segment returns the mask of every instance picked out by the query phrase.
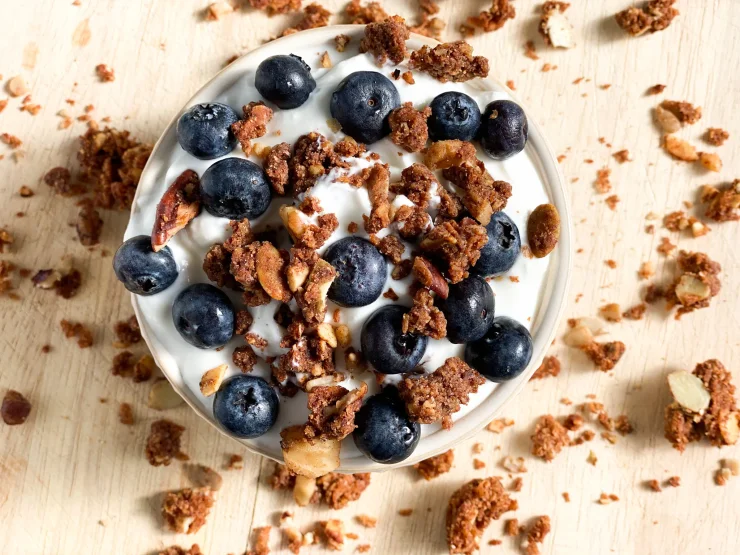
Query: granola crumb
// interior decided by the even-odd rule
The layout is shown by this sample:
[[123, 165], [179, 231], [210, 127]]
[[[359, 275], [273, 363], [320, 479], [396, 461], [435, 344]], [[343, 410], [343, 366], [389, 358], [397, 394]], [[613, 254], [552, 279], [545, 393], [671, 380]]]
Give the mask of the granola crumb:
[[486, 33], [495, 31], [501, 28], [509, 20], [514, 18], [516, 14], [515, 8], [510, 2], [510, 0], [492, 0], [490, 8], [486, 11], [482, 11], [476, 16], [472, 16], [467, 19], [468, 24], [475, 28], [479, 28]]
[[551, 529], [551, 524], [549, 516], [539, 516], [528, 529], [526, 537], [522, 544], [522, 548], [526, 550], [527, 555], [540, 555], [538, 544], [543, 543], [544, 539]]
[[646, 312], [647, 308], [647, 303], [640, 303], [627, 309], [622, 315], [624, 318], [632, 320], [642, 320]]
[[499, 434], [503, 432], [506, 428], [514, 425], [515, 421], [511, 419], [504, 418], [500, 418], [492, 421], [486, 426], [486, 430], [490, 431], [494, 433]]
[[617, 162], [621, 164], [626, 162], [631, 161], [630, 154], [629, 150], [625, 149], [624, 149], [614, 153], [613, 156]]
[[678, 476], [673, 476], [668, 479], [667, 483], [672, 487], [679, 487], [680, 485], [680, 477]]
[[161, 511], [166, 525], [169, 530], [178, 533], [195, 533], [206, 523], [206, 519], [214, 502], [213, 492], [208, 488], [185, 488], [180, 490], [167, 493], [164, 498]]
[[414, 509], [410, 508], [399, 509], [398, 513], [400, 516], [405, 517], [411, 516], [413, 514], [413, 510]]
[[562, 495], [563, 498], [566, 503], [570, 503], [570, 496], [568, 492], [563, 492]]
[[543, 360], [541, 364], [529, 380], [543, 379], [549, 377], [557, 377], [561, 370], [561, 364], [559, 360], [556, 356], [546, 356]]
[[603, 167], [597, 171], [597, 178], [594, 185], [597, 192], [601, 194], [604, 194], [610, 191], [612, 186], [609, 178], [612, 170], [607, 167]]
[[94, 68], [101, 82], [113, 82], [115, 79], [115, 72], [112, 68], [105, 64], [99, 64]]
[[134, 423], [133, 409], [129, 403], [120, 403], [119, 408], [119, 420], [121, 424], [128, 425], [133, 425]]
[[650, 96], [651, 95], [656, 95], [660, 94], [665, 90], [666, 86], [666, 85], [661, 84], [657, 84], [648, 88], [646, 92], [646, 95]]
[[464, 41], [458, 41], [450, 43], [444, 43], [436, 46], [432, 49], [425, 45], [419, 50], [412, 52], [409, 64], [409, 68], [426, 72], [436, 79], [442, 82], [452, 81], [457, 82], [467, 81], [477, 77], [487, 77], [489, 70], [489, 62], [484, 56], [473, 56], [473, 47]]
[[481, 536], [492, 520], [498, 520], [505, 512], [518, 509], [517, 501], [511, 499], [504, 489], [499, 478], [476, 479], [466, 483], [451, 495], [448, 507], [446, 519], [447, 541], [451, 554], [471, 554], [478, 549]]
[[664, 100], [660, 105], [663, 109], [668, 111], [678, 118], [681, 124], [695, 124], [702, 116], [702, 111], [701, 107], [695, 106], [688, 102], [682, 101]]
[[392, 112], [389, 117], [389, 122], [391, 130], [390, 138], [393, 143], [407, 151], [412, 153], [421, 151], [426, 145], [428, 138], [427, 120], [431, 115], [431, 108], [428, 106], [421, 110], [416, 110], [411, 102], [407, 102]]
[[183, 454], [181, 451], [181, 437], [186, 428], [166, 419], [161, 419], [152, 423], [147, 441], [145, 452], [147, 459], [152, 466], [168, 466], [171, 462], [173, 458], [182, 458]]
[[532, 454], [543, 459], [548, 462], [553, 460], [563, 447], [568, 445], [570, 442], [566, 428], [561, 424], [551, 415], [545, 415], [540, 418], [531, 437], [532, 443]]
[[708, 128], [704, 136], [704, 140], [708, 143], [715, 146], [722, 146], [730, 136], [728, 132], [723, 129], [719, 128]]
[[24, 395], [17, 391], [9, 389], [3, 398], [0, 408], [0, 415], [5, 424], [12, 426], [23, 424], [27, 419], [31, 411], [32, 405]]
[[651, 0], [643, 4], [642, 8], [635, 7], [633, 6], [615, 14], [615, 19], [618, 25], [629, 34], [633, 36], [639, 36], [647, 32], [652, 33], [663, 30], [669, 26], [672, 21], [679, 13], [673, 6], [676, 0]]
[[364, 514], [358, 514], [355, 518], [358, 523], [362, 526], [366, 528], [376, 528], [378, 519]]
[[327, 26], [332, 13], [317, 3], [312, 3], [304, 8], [302, 19], [293, 27], [288, 28], [283, 31], [281, 36], [287, 36], [302, 31]]
[[258, 527], [253, 530], [253, 548], [247, 551], [246, 555], [269, 555], [270, 551], [269, 545], [270, 535], [272, 527], [270, 526], [265, 526], [261, 527]]
[[589, 344], [581, 348], [594, 363], [598, 369], [604, 372], [612, 370], [619, 361], [626, 350], [626, 345], [620, 341], [601, 343], [594, 341]]
[[441, 454], [427, 459], [426, 459], [414, 465], [414, 467], [422, 478], [429, 481], [451, 470], [454, 458], [454, 451], [451, 449]]
[[236, 454], [230, 455], [225, 467], [226, 470], [240, 470], [244, 468], [244, 460], [243, 456]]
[[351, 41], [351, 37], [344, 34], [340, 34], [335, 37], [335, 47], [338, 52], [344, 52], [347, 46]]
[[650, 489], [655, 492], [659, 492], [663, 491], [658, 480], [654, 479], [647, 481], [646, 486]]
[[77, 340], [78, 347], [82, 349], [91, 347], [93, 344], [93, 336], [91, 331], [83, 324], [76, 322], [74, 322], [63, 319], [60, 323], [62, 331], [67, 338], [76, 338]]

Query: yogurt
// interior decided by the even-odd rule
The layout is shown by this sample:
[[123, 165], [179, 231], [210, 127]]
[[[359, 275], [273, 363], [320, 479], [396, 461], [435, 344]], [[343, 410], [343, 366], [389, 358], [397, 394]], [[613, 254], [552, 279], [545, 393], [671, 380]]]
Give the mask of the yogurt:
[[[227, 219], [215, 217], [204, 211], [168, 243], [180, 269], [176, 283], [157, 295], [137, 298], [139, 316], [156, 359], [163, 365], [177, 369], [177, 376], [168, 376], [180, 386], [190, 403], [213, 422], [212, 397], [203, 397], [198, 386], [203, 372], [224, 363], [229, 365], [227, 376], [240, 373], [231, 360], [233, 349], [244, 344], [244, 339], [236, 335], [222, 350], [201, 350], [186, 343], [175, 329], [170, 311], [176, 295], [192, 283], [210, 283], [202, 268], [204, 255], [213, 244], [222, 242], [230, 235]], [[337, 143], [345, 134], [333, 131], [329, 107], [331, 95], [345, 76], [357, 71], [379, 71], [389, 76], [394, 68], [388, 65], [379, 69], [371, 55], [358, 52], [356, 36], [343, 53], [337, 53], [330, 40], [296, 52], [311, 66], [317, 86], [304, 106], [291, 110], [275, 110], [266, 135], [252, 142], [270, 146], [282, 142], [293, 144], [302, 135], [314, 131]], [[551, 258], [529, 259], [520, 255], [510, 272], [489, 282], [496, 297], [495, 315], [507, 315], [530, 329], [541, 307]], [[519, 228], [523, 244], [527, 244], [526, 225], [528, 215], [537, 205], [551, 202], [534, 150], [529, 144], [525, 150], [505, 161], [493, 161], [479, 148], [478, 156], [495, 179], [509, 181], [514, 189], [505, 211]], [[171, 140], [165, 141], [155, 150], [155, 169], [147, 168], [141, 184], [147, 182], [146, 173], [160, 171], [152, 186], [142, 186], [132, 208], [132, 216], [125, 237], [151, 233], [157, 204], [168, 186], [187, 168], [201, 175], [215, 160], [202, 161], [192, 157]], [[370, 215], [371, 207], [366, 188], [357, 188], [337, 180], [346, 170], [333, 170], [308, 191], [309, 196], [318, 198], [324, 213], [335, 213], [340, 225], [318, 253], [339, 239], [352, 235], [368, 238], [362, 226], [362, 214]], [[415, 85], [401, 79], [394, 81], [402, 100], [422, 109], [444, 91], [461, 91], [475, 99], [482, 111], [490, 101], [512, 98], [504, 91], [491, 91], [488, 83], [478, 80], [462, 83], [442, 83], [421, 72], [414, 72]], [[268, 341], [265, 350], [254, 349], [260, 360], [252, 373], [270, 381], [271, 371], [264, 358], [278, 356], [286, 351], [278, 346], [285, 331], [272, 319], [279, 303], [275, 300], [268, 305], [248, 309], [255, 320], [250, 330]], [[307, 421], [306, 395], [300, 391], [293, 399], [281, 397], [279, 419], [266, 435], [242, 442], [259, 451], [280, 458], [280, 430]], [[382, 296], [368, 307], [340, 308], [341, 322], [350, 328], [353, 347], [359, 351], [361, 329], [366, 319], [381, 306], [393, 302], [410, 307], [412, 303], [408, 290], [413, 277], [398, 281], [392, 279], [390, 262], [384, 291], [392, 287], [399, 298], [396, 302]], [[199, 101], [222, 102], [240, 112], [241, 106], [262, 99], [254, 86], [254, 73], [259, 60], [236, 79], [216, 81], [217, 95]], [[391, 168], [391, 182], [399, 181], [402, 170], [423, 158], [420, 153], [408, 154], [386, 138], [367, 147]], [[464, 346], [430, 338], [421, 366], [431, 373], [450, 357], [463, 357]], [[341, 385], [351, 390], [364, 380], [371, 396], [379, 390], [373, 373], [352, 374], [344, 368], [343, 349], [336, 349], [336, 369], [348, 377]], [[267, 211], [251, 222], [253, 230], [280, 223], [279, 206], [300, 201], [291, 197], [275, 197]], [[488, 380], [453, 417], [453, 421], [474, 410], [498, 387]], [[342, 465], [355, 459], [364, 459], [349, 436], [343, 442], [341, 453]], [[450, 434], [436, 425], [422, 425], [422, 439], [416, 451], [423, 452], [425, 439], [435, 434]], [[376, 163], [363, 157], [347, 159], [352, 174]], [[334, 67], [322, 68], [318, 59], [328, 50]], [[239, 294], [224, 288], [238, 309], [244, 307]], [[427, 209], [433, 219], [439, 199], [433, 197]], [[409, 199], [398, 195], [392, 202], [397, 206], [410, 203]], [[359, 230], [351, 235], [347, 229], [350, 222], [359, 223]], [[238, 147], [226, 156], [245, 157]], [[329, 301], [328, 320], [338, 307]], [[394, 233], [394, 223], [377, 235]], [[399, 380], [399, 376], [386, 376], [385, 384]], [[407, 243], [404, 257], [408, 258], [413, 247]], [[449, 188], [450, 184], [438, 175], [440, 182]], [[261, 160], [253, 156], [252, 160], [261, 165]], [[395, 67], [406, 70], [405, 63]]]

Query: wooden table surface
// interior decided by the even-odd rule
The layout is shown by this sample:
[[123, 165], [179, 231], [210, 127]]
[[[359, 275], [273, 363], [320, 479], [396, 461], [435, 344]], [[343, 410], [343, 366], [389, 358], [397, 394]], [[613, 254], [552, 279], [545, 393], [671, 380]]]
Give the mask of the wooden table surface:
[[[19, 286], [22, 302], [0, 299], [0, 389], [18, 389], [34, 403], [26, 425], [0, 429], [0, 554], [147, 554], [165, 545], [198, 543], [210, 555], [244, 552], [252, 527], [275, 523], [277, 513], [294, 507], [289, 494], [273, 492], [265, 482], [273, 464], [245, 452], [183, 406], [166, 416], [186, 426], [185, 450], [193, 460], [221, 470], [229, 453], [245, 455], [244, 471], [222, 471], [225, 481], [207, 525], [192, 538], [164, 532], [158, 513], [161, 492], [188, 485], [179, 463], [154, 469], [142, 455], [149, 424], [162, 415], [146, 407], [149, 386], [112, 376], [112, 323], [133, 313], [127, 295], [111, 272], [111, 258], [79, 245], [70, 224], [76, 216], [74, 201], [54, 195], [39, 179], [53, 165], [75, 166], [76, 137], [86, 129], [83, 122], [58, 131], [60, 108], [76, 117], [91, 103], [96, 120], [109, 115], [113, 126], [129, 129], [139, 139], [153, 142], [179, 107], [235, 53], [243, 52], [277, 33], [290, 19], [243, 10], [214, 23], [201, 21], [207, 0], [80, 0], [39, 0], [4, 6], [2, 79], [22, 74], [42, 111], [35, 117], [18, 110], [19, 99], [12, 99], [0, 118], [0, 130], [22, 138], [25, 157], [16, 163], [2, 144], [0, 225], [14, 233], [17, 242], [0, 258], [30, 269], [57, 267], [70, 256], [85, 277], [81, 292], [70, 301], [33, 287], [27, 278]], [[680, 248], [704, 251], [723, 265], [723, 290], [710, 307], [676, 321], [660, 310], [651, 310], [645, 320], [608, 325], [611, 337], [626, 342], [627, 352], [612, 374], [599, 373], [580, 353], [569, 352], [559, 339], [551, 350], [564, 362], [560, 377], [531, 384], [504, 412], [517, 423], [499, 436], [483, 430], [475, 439], [457, 447], [454, 470], [430, 483], [420, 481], [412, 468], [376, 475], [361, 500], [336, 513], [317, 507], [296, 510], [296, 521], [303, 525], [338, 516], [361, 540], [348, 542], [347, 553], [366, 541], [377, 554], [444, 554], [444, 515], [449, 494], [470, 478], [506, 474], [499, 464], [504, 455], [525, 456], [528, 468], [515, 517], [525, 522], [538, 515], [550, 515], [553, 526], [542, 552], [557, 554], [731, 554], [740, 550], [739, 478], [720, 488], [712, 480], [721, 458], [740, 457], [738, 446], [721, 449], [693, 443], [682, 456], [663, 438], [662, 410], [669, 401], [665, 374], [717, 357], [740, 379], [740, 341], [737, 293], [740, 288], [739, 224], [725, 222], [701, 239], [670, 233]], [[477, 51], [491, 59], [492, 73], [503, 81], [511, 80], [558, 153], [566, 154], [562, 167], [570, 186], [577, 253], [566, 317], [593, 316], [604, 302], [637, 303], [644, 283], [636, 275], [642, 261], [654, 260], [659, 275], [670, 275], [673, 263], [655, 252], [664, 228], [649, 236], [644, 230], [647, 212], [668, 213], [695, 199], [699, 185], [737, 178], [740, 155], [740, 2], [729, 0], [679, 0], [680, 17], [664, 32], [633, 39], [620, 32], [610, 17], [630, 0], [581, 0], [567, 11], [577, 33], [577, 47], [569, 51], [548, 50], [536, 33], [538, 1], [516, 0], [517, 18], [499, 31], [472, 39]], [[531, 429], [540, 414], [567, 415], [562, 397], [581, 403], [594, 393], [612, 415], [628, 413], [637, 431], [612, 445], [599, 438], [585, 446], [567, 448], [550, 464], [529, 455]], [[704, 107], [701, 122], [680, 132], [698, 146], [707, 126], [723, 127], [733, 135], [720, 150], [725, 170], [712, 176], [671, 159], [659, 147], [660, 135], [652, 123], [651, 108], [663, 98], [691, 101]], [[458, 38], [457, 25], [487, 2], [442, 0], [442, 16], [448, 23], [447, 38]], [[83, 351], [62, 335], [58, 322], [64, 317], [93, 327], [96, 345]], [[503, 536], [503, 522], [494, 522], [485, 535], [483, 553], [518, 553], [517, 542]], [[592, 187], [598, 167], [612, 168], [611, 180], [621, 200], [613, 212]], [[127, 214], [106, 212], [102, 246], [111, 253], [120, 241]], [[682, 486], [655, 493], [643, 486], [647, 479], [662, 479], [679, 475]], [[118, 403], [132, 402], [137, 424], [131, 428], [118, 423]], [[100, 83], [93, 70], [101, 62], [115, 68], [116, 82]], [[361, 529], [351, 517], [361, 512], [380, 518], [376, 530]], [[472, 443], [484, 442], [485, 469], [473, 470]], [[390, 10], [412, 17], [416, 1], [384, 2]], [[534, 61], [523, 55], [525, 41], [534, 39], [541, 59]], [[619, 165], [610, 154], [627, 147], [634, 160]], [[661, 97], [645, 96], [645, 90], [658, 82], [669, 86]], [[602, 492], [617, 494], [621, 500], [607, 506], [596, 503]], [[16, 191], [24, 183], [37, 191], [33, 198], [21, 198]], [[273, 530], [273, 550], [284, 553], [286, 546]], [[344, 0], [330, 0], [324, 5], [338, 12]], [[599, 459], [595, 467], [585, 462], [591, 449]], [[397, 515], [402, 508], [415, 509], [409, 518]], [[485, 545], [492, 538], [504, 539], [500, 547]], [[606, 267], [606, 258], [618, 261], [617, 269]], [[39, 349], [47, 343], [54, 347], [46, 356]], [[542, 72], [545, 62], [558, 68]]]

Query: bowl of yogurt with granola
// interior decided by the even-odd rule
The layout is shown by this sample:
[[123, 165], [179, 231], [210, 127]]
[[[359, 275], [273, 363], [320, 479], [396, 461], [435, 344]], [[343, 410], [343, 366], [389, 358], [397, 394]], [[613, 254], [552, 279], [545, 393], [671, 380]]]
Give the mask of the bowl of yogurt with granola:
[[311, 479], [332, 471], [365, 472], [411, 464], [442, 452], [481, 429], [522, 388], [541, 361], [553, 337], [564, 304], [571, 263], [570, 225], [562, 178], [553, 155], [536, 124], [505, 87], [489, 77], [489, 62], [463, 41], [443, 44], [410, 33], [399, 17], [381, 23], [327, 27], [281, 38], [250, 52], [228, 66], [194, 96], [161, 136], [141, 177], [124, 242], [113, 259], [116, 274], [130, 292], [144, 338], [163, 373], [189, 405], [216, 428], [260, 454], [285, 463], [292, 473]]

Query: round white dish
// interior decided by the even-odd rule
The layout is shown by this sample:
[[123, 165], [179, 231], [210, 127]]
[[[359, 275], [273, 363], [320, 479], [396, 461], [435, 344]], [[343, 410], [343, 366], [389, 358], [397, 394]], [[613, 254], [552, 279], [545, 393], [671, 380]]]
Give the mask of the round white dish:
[[[524, 374], [509, 382], [496, 385], [488, 383], [476, 394], [475, 402], [457, 415], [453, 429], [445, 431], [438, 426], [425, 426], [421, 442], [410, 458], [396, 465], [383, 465], [373, 462], [357, 451], [349, 438], [343, 444], [341, 472], [380, 471], [412, 464], [445, 451], [480, 430], [520, 391], [543, 358], [552, 340], [564, 307], [571, 269], [572, 249], [571, 243], [572, 231], [563, 179], [555, 156], [524, 105], [496, 80], [489, 78], [475, 83], [497, 98], [508, 97], [520, 104], [529, 115], [529, 139], [525, 151], [549, 201], [557, 207], [561, 216], [562, 226], [559, 245], [546, 259], [545, 275], [535, 301], [536, 307], [529, 322], [522, 322], [530, 328], [534, 341], [533, 359]], [[344, 34], [352, 37], [350, 48], [357, 48], [365, 26], [350, 25], [326, 27], [303, 32], [270, 42], [241, 57], [224, 69], [190, 99], [185, 107], [201, 102], [222, 101], [224, 93], [230, 91], [265, 58], [278, 54], [298, 53], [316, 70], [321, 53], [328, 51], [333, 58], [338, 57], [333, 47], [335, 35]], [[157, 321], [167, 321], [168, 302], [151, 303], [153, 297], [143, 298], [132, 295], [132, 302], [146, 342], [159, 366], [174, 388], [197, 413], [223, 432], [213, 419], [209, 403], [197, 389], [197, 380], [204, 371], [222, 362], [230, 361], [231, 343], [223, 350], [227, 359], [208, 364], [201, 360], [191, 368], [182, 368], [173, 354], [173, 345]], [[126, 237], [150, 233], [154, 208], [164, 190], [184, 168], [172, 171], [179, 147], [175, 128], [182, 111], [173, 119], [156, 145], [141, 178], [134, 202]], [[289, 422], [279, 421], [267, 435], [255, 440], [238, 440], [256, 453], [280, 461], [279, 432], [285, 425], [305, 421], [306, 409], [296, 413]], [[207, 246], [226, 237], [221, 226], [208, 228], [197, 219], [189, 225], [196, 226], [201, 241]], [[196, 256], [175, 252], [178, 265], [194, 268], [200, 266], [205, 249]], [[414, 34], [408, 44], [411, 49], [419, 48], [422, 44], [435, 45], [436, 41]], [[214, 161], [193, 160], [190, 166], [200, 174]], [[182, 273], [168, 295], [172, 296], [186, 285]], [[520, 214], [518, 223], [524, 242], [527, 213]], [[539, 203], [529, 200], [525, 207], [530, 211]], [[240, 98], [243, 104], [260, 97]], [[511, 181], [517, 195], [517, 181], [515, 176]], [[231, 98], [230, 104], [235, 108], [242, 106]], [[208, 282], [204, 275], [192, 281]], [[299, 130], [305, 134], [314, 129]], [[182, 349], [193, 348], [183, 343]]]

